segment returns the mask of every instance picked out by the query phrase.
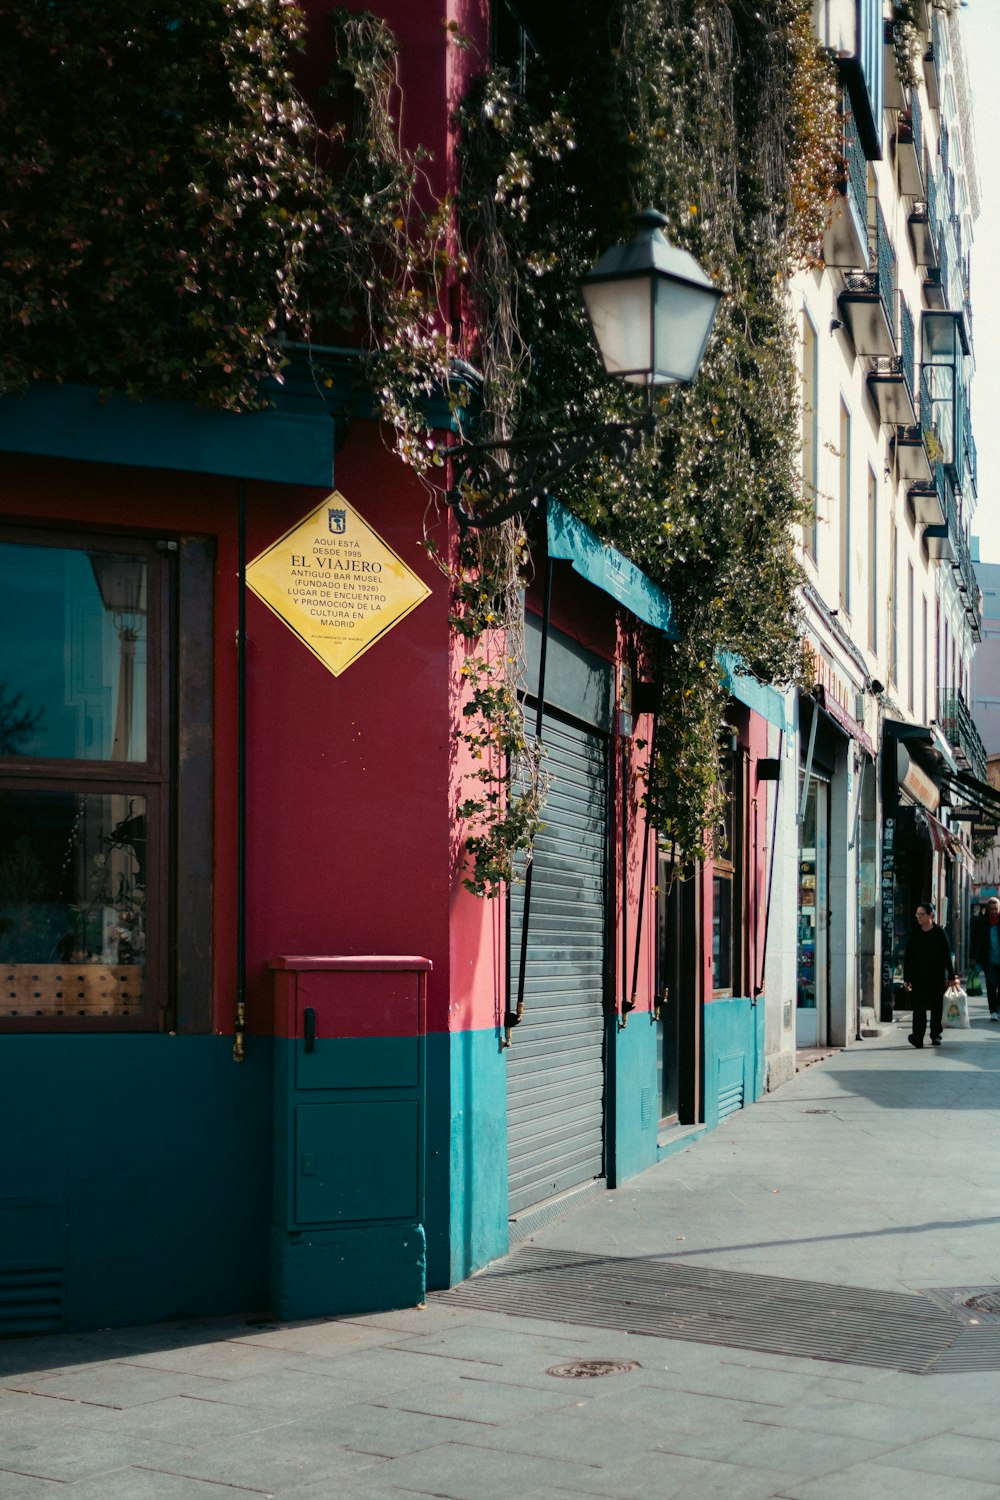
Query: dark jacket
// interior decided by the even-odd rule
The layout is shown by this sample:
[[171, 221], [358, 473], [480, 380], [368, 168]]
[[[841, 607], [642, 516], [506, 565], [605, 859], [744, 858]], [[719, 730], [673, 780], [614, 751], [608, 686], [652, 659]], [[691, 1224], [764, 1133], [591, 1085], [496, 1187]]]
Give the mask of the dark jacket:
[[981, 966], [985, 967], [989, 960], [990, 942], [990, 927], [987, 914], [983, 911], [973, 921], [970, 933], [970, 951], [972, 959]]
[[926, 933], [917, 926], [911, 933], [904, 956], [903, 965], [904, 980], [919, 994], [941, 997], [948, 981], [955, 978], [955, 970], [949, 942], [944, 930], [935, 923]]

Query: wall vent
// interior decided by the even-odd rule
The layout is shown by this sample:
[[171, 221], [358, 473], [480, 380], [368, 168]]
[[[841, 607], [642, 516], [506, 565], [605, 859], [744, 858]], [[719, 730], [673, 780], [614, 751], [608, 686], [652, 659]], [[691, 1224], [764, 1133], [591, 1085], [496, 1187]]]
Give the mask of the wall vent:
[[0, 1199], [0, 1335], [60, 1331], [64, 1326], [65, 1274], [67, 1232], [67, 1206], [65, 1200]]
[[720, 1121], [744, 1107], [744, 1071], [745, 1057], [743, 1053], [736, 1053], [720, 1058], [718, 1066], [718, 1116]]

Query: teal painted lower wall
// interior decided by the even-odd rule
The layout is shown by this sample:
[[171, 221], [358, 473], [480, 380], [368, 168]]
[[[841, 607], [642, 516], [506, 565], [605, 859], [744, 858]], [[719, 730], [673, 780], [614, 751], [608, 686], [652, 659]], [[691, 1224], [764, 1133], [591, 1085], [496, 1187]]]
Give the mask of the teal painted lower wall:
[[[232, 1063], [232, 1037], [94, 1036], [5, 1036], [0, 1051], [0, 1131], [7, 1145], [0, 1170], [0, 1328], [2, 1332], [4, 1272], [45, 1264], [65, 1288], [62, 1302], [40, 1326], [76, 1329], [122, 1326], [177, 1317], [264, 1311], [272, 1306], [275, 1284], [300, 1300], [303, 1275], [315, 1264], [360, 1284], [344, 1291], [345, 1306], [399, 1305], [413, 1286], [390, 1285], [378, 1267], [402, 1263], [389, 1231], [373, 1230], [342, 1246], [335, 1231], [310, 1230], [291, 1237], [275, 1283], [275, 1197], [285, 1193], [290, 1164], [274, 1161], [274, 1140], [286, 1158], [292, 1149], [289, 1132], [274, 1131], [275, 1066], [288, 1050], [285, 1040], [250, 1037], [244, 1064]], [[426, 1231], [426, 1285], [446, 1286], [507, 1251], [506, 1072], [495, 1029], [429, 1037], [426, 1046], [426, 1218], [412, 1262], [422, 1266]]]
[[463, 1279], [473, 1271], [508, 1251], [509, 1239], [507, 1197], [506, 1065], [495, 1028], [428, 1037], [428, 1079], [447, 1080], [448, 1118], [435, 1121], [434, 1139], [428, 1138], [428, 1223], [431, 1230], [428, 1246], [428, 1280], [431, 1287], [442, 1287]]
[[[0, 1133], [7, 1144], [0, 1173], [0, 1290], [5, 1272], [42, 1263], [60, 1270], [65, 1291], [59, 1319], [68, 1330], [120, 1326], [175, 1317], [260, 1311], [269, 1307], [269, 1245], [275, 1220], [273, 1184], [287, 1178], [287, 1162], [274, 1169], [274, 1084], [278, 1042], [250, 1037], [244, 1064], [233, 1064], [231, 1037], [51, 1036], [6, 1036], [0, 1049]], [[450, 1285], [508, 1251], [506, 1065], [495, 1028], [427, 1037], [425, 1173], [426, 1285], [431, 1288]], [[656, 1029], [641, 1012], [614, 1036], [614, 1068], [610, 1081], [607, 1154], [610, 1185], [619, 1185], [656, 1162], [670, 1143], [657, 1144]], [[715, 1126], [735, 1097], [748, 1104], [763, 1094], [763, 1007], [736, 999], [711, 1002], [704, 1011], [705, 1121], [684, 1143]], [[383, 1285], [372, 1258], [343, 1249], [333, 1232], [308, 1231], [330, 1264], [367, 1281], [351, 1305], [399, 1302], [399, 1289]], [[288, 1260], [288, 1276], [299, 1277], [299, 1261]]]
[[745, 1106], [760, 1097], [764, 1090], [764, 1006], [744, 997], [712, 1001], [704, 1007], [703, 1051], [704, 1067], [703, 1077], [704, 1121], [707, 1128], [714, 1128], [733, 1106], [736, 1098]]
[[617, 1029], [615, 1039], [615, 1074], [613, 1082], [613, 1107], [609, 1123], [612, 1127], [608, 1148], [609, 1186], [616, 1187], [657, 1161], [657, 1130], [660, 1111], [657, 1090], [656, 1049], [658, 1028], [647, 1012], [632, 1012], [625, 1026]]
[[271, 1174], [271, 1043], [250, 1038], [244, 1064], [232, 1063], [232, 1037], [92, 1036], [6, 1036], [0, 1047], [0, 1136], [5, 1143], [0, 1174], [0, 1271], [26, 1259], [63, 1265], [63, 1325], [69, 1329], [120, 1326], [166, 1318], [259, 1310], [267, 1306], [266, 1241]]

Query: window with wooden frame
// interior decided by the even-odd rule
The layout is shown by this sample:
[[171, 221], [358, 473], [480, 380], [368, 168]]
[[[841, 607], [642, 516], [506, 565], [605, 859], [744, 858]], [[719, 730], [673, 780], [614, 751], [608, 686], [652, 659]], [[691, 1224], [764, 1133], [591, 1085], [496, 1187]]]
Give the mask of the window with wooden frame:
[[[171, 821], [177, 811], [178, 756], [175, 718], [199, 681], [200, 716], [211, 714], [211, 693], [204, 694], [205, 671], [187, 669], [183, 688], [177, 670], [175, 619], [178, 615], [179, 543], [96, 533], [2, 527], [0, 531], [0, 1028], [5, 1030], [142, 1031], [173, 1029], [177, 1024], [176, 981], [197, 948], [206, 956], [205, 914], [194, 915], [194, 930], [179, 944], [171, 944], [172, 892], [185, 879], [170, 842]], [[186, 835], [184, 859], [203, 870], [210, 841], [203, 798], [195, 851]], [[187, 1008], [184, 1029], [203, 1030], [207, 1017], [204, 995]], [[201, 589], [207, 591], [210, 641], [211, 573], [201, 568]]]
[[724, 804], [713, 842], [712, 887], [712, 989], [714, 997], [733, 996], [741, 991], [743, 949], [742, 897], [743, 893], [742, 860], [743, 843], [742, 832], [743, 801], [742, 790], [743, 761], [739, 750], [727, 750], [720, 753], [720, 778]]

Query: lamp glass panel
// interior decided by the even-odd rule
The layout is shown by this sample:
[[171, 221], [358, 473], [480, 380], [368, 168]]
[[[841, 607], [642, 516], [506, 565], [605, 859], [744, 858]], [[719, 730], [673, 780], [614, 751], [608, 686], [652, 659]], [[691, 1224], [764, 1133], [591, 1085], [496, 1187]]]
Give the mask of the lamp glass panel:
[[694, 380], [718, 305], [718, 296], [714, 291], [662, 278], [657, 281], [655, 309], [655, 358], [654, 383]]
[[643, 276], [620, 281], [609, 281], [583, 284], [583, 296], [605, 367], [609, 374], [623, 376], [646, 383], [651, 365], [651, 277]]

